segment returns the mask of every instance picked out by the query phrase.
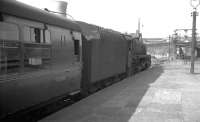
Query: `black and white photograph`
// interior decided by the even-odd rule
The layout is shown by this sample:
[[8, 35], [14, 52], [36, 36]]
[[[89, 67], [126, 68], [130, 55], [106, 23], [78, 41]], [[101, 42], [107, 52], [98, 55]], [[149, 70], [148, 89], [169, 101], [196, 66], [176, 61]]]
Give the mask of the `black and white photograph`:
[[0, 122], [200, 122], [200, 21], [199, 17], [200, 7], [200, 0], [0, 0]]

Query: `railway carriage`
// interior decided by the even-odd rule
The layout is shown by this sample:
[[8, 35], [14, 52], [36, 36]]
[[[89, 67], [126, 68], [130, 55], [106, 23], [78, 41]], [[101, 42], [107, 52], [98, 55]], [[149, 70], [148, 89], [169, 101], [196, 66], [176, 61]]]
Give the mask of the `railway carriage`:
[[80, 89], [81, 75], [81, 40], [81, 30], [77, 24], [64, 18], [49, 13], [14, 1], [0, 1], [0, 117], [37, 105], [52, 99]]

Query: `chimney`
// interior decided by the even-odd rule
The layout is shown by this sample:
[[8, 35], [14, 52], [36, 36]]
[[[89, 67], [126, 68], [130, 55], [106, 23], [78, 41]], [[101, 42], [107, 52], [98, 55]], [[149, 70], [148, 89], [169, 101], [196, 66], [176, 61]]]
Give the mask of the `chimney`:
[[56, 1], [52, 1], [51, 5], [52, 4], [50, 7], [44, 9], [46, 10], [57, 15], [67, 17], [67, 7], [68, 3], [65, 1], [60, 0]]

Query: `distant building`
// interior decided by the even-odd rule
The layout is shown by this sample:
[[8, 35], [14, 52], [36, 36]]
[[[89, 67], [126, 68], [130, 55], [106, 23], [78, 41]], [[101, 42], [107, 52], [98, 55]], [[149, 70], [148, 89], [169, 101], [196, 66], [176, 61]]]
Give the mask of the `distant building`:
[[[155, 56], [157, 58], [167, 58], [174, 59], [181, 58], [185, 58], [189, 59], [191, 54], [191, 37], [189, 37], [186, 39], [183, 37], [177, 37], [179, 38], [175, 38], [168, 40], [170, 39], [158, 38], [143, 38], [143, 42], [146, 44], [147, 48], [147, 53], [151, 55], [151, 56]], [[196, 50], [195, 54], [197, 58], [200, 57], [200, 42], [198, 37], [197, 39]]]
[[162, 38], [143, 38], [143, 41], [146, 45], [147, 49], [147, 53], [151, 55], [151, 56], [155, 56], [157, 58], [167, 58], [169, 55], [169, 40]]

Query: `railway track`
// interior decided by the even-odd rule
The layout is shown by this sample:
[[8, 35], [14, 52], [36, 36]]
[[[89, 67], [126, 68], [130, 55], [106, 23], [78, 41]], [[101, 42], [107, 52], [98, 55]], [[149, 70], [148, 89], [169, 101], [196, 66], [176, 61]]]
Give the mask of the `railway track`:
[[57, 111], [65, 107], [67, 107], [75, 103], [84, 98], [80, 93], [81, 92], [78, 92], [71, 95], [64, 96], [60, 98], [55, 100], [51, 100], [47, 103], [44, 105], [40, 105], [35, 107], [35, 106], [31, 108], [14, 113], [16, 114], [9, 115], [5, 117], [0, 121], [5, 122], [17, 122], [15, 121], [24, 122], [35, 122]]

